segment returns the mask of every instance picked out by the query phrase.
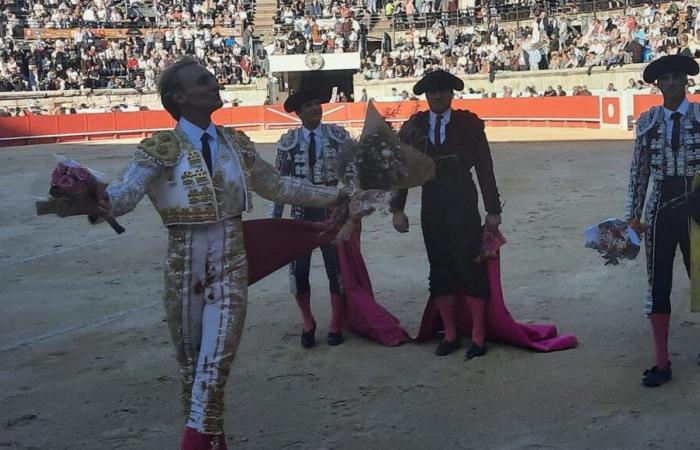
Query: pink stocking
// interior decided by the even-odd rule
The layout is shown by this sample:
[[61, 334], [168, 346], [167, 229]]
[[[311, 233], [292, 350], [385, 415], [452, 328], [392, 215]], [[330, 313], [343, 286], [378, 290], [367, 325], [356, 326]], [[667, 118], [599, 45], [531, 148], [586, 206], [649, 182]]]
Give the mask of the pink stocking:
[[669, 363], [668, 348], [668, 338], [670, 319], [670, 314], [664, 314], [653, 313], [650, 316], [654, 338], [656, 355], [656, 366], [660, 369], [666, 369]]
[[466, 296], [473, 322], [472, 335], [472, 340], [474, 344], [480, 347], [483, 347], [485, 343], [486, 308], [486, 299]]
[[331, 301], [331, 320], [329, 328], [329, 332], [336, 333], [340, 331], [341, 327], [341, 316], [343, 300], [342, 296], [338, 294], [331, 293], [330, 297]]
[[447, 295], [435, 298], [436, 305], [440, 313], [444, 326], [445, 332], [444, 342], [450, 342], [456, 340], [458, 336], [457, 333], [455, 315], [455, 302], [454, 295]]
[[303, 328], [304, 332], [312, 330], [315, 326], [315, 320], [311, 311], [310, 300], [310, 292], [305, 294], [301, 294], [295, 295], [295, 298], [303, 317], [303, 321], [304, 323]]

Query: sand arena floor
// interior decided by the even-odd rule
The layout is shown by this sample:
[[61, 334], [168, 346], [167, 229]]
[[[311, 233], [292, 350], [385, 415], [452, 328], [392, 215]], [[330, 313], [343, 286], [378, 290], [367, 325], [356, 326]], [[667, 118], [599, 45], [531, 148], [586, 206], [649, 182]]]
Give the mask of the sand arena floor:
[[[583, 228], [588, 224], [623, 212], [632, 141], [496, 143], [492, 145], [497, 177], [506, 203], [503, 230], [510, 242], [502, 251], [503, 281], [507, 301], [514, 316], [523, 321], [555, 322], [561, 331], [577, 333], [581, 343], [577, 349], [546, 355], [493, 343], [487, 357], [467, 362], [461, 352], [441, 359], [432, 354], [437, 343], [386, 348], [347, 332], [344, 345], [303, 350], [298, 343], [302, 320], [288, 291], [287, 272], [283, 269], [251, 288], [245, 334], [227, 388], [226, 432], [234, 449], [357, 449], [546, 448], [579, 449], [699, 448], [700, 444], [700, 367], [696, 364], [700, 345], [700, 320], [689, 313], [688, 280], [677, 270], [671, 338], [675, 380], [656, 391], [641, 387], [641, 371], [651, 365], [651, 335], [641, 310], [645, 286], [644, 258], [615, 267], [604, 267], [598, 255], [583, 246]], [[102, 449], [176, 450], [183, 423], [180, 409], [178, 371], [161, 309], [162, 273], [166, 234], [148, 200], [121, 221], [128, 231], [119, 237], [106, 226], [89, 226], [83, 218], [35, 217], [32, 196], [44, 194], [56, 151], [112, 175], [129, 159], [134, 146], [124, 142], [0, 148], [0, 308], [0, 449]], [[401, 236], [392, 230], [389, 216], [374, 215], [364, 223], [364, 253], [379, 300], [398, 317], [409, 331], [415, 334], [427, 294], [427, 265], [419, 224], [419, 189], [414, 189], [407, 206], [412, 232]], [[319, 254], [314, 256], [313, 304], [322, 338], [325, 334], [329, 310], [326, 281]], [[252, 218], [266, 215], [267, 203], [259, 198]], [[272, 145], [259, 146], [264, 158], [273, 159]]]

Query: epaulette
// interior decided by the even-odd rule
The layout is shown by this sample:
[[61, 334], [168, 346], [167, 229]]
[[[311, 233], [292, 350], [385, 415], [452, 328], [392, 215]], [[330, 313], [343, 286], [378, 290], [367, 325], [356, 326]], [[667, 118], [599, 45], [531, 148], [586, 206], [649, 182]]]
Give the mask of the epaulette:
[[158, 132], [148, 138], [143, 139], [138, 145], [139, 152], [137, 152], [137, 156], [167, 167], [177, 164], [183, 153], [182, 149], [183, 145], [179, 137], [175, 131], [169, 130]]
[[300, 133], [298, 133], [298, 129], [287, 130], [289, 131], [282, 135], [277, 144], [278, 150], [283, 151], [288, 151], [296, 147], [298, 142], [298, 138]]
[[648, 111], [640, 115], [640, 116], [636, 123], [636, 135], [639, 136], [643, 135], [653, 126], [656, 121], [658, 115], [663, 113], [663, 106], [655, 106]]
[[334, 124], [327, 124], [326, 127], [329, 137], [335, 141], [341, 144], [348, 140], [349, 134], [345, 128]]
[[245, 132], [231, 127], [218, 127], [220, 132], [228, 136], [228, 138], [240, 148], [246, 160], [247, 164], [251, 164], [254, 162], [256, 155], [255, 145]]

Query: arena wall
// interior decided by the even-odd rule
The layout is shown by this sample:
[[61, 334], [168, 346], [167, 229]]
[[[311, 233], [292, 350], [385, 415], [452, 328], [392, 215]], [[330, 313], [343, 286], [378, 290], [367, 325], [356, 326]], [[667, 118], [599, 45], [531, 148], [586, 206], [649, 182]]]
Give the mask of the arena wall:
[[[517, 95], [529, 86], [534, 86], [540, 94], [549, 86], [556, 88], [559, 84], [570, 96], [575, 86], [587, 86], [590, 91], [605, 91], [609, 83], [613, 84], [618, 91], [622, 91], [627, 87], [629, 79], [641, 80], [643, 70], [646, 64], [632, 64], [613, 68], [608, 71], [603, 67], [593, 67], [591, 75], [587, 75], [587, 68], [582, 68], [562, 70], [551, 70], [516, 72], [496, 72], [494, 83], [490, 83], [488, 74], [467, 75], [461, 77], [465, 82], [465, 90], [471, 88], [475, 90], [483, 89], [488, 94], [493, 93], [502, 94], [504, 85], [513, 89], [513, 95]], [[359, 99], [362, 94], [362, 89], [366, 89], [368, 98], [380, 99], [392, 96], [392, 88], [396, 88], [399, 93], [403, 91], [412, 92], [412, 87], [419, 80], [415, 78], [407, 78], [383, 80], [365, 80], [361, 74], [356, 74], [354, 78], [355, 97]]]
[[[651, 107], [662, 103], [662, 95], [631, 95], [627, 93], [614, 93], [610, 95], [596, 96], [475, 99], [454, 100], [453, 107], [457, 109], [467, 109], [477, 114], [491, 127], [605, 128], [631, 129], [634, 120]], [[175, 121], [163, 110], [61, 115], [34, 115], [0, 118], [0, 146], [23, 145], [72, 141], [145, 137], [157, 131], [171, 129], [175, 126]], [[234, 126], [242, 130], [284, 130], [298, 127], [301, 123], [295, 114], [285, 112], [281, 105], [225, 107], [215, 113], [213, 118], [216, 124]], [[336, 103], [324, 105], [323, 120], [327, 123], [333, 123], [355, 128], [362, 127], [366, 113], [367, 103]], [[426, 101], [378, 102], [374, 104], [387, 121], [398, 127], [416, 112], [428, 109]], [[700, 101], [700, 95], [691, 95], [691, 101]]]
[[[58, 115], [29, 115], [21, 117], [0, 118], [0, 146], [20, 145], [55, 142], [143, 137], [160, 130], [172, 129], [176, 123], [164, 110], [152, 111]], [[501, 99], [473, 99], [455, 100], [454, 108], [468, 109], [476, 113], [490, 126], [516, 126], [585, 128], [620, 127], [622, 122], [620, 97], [589, 97], [564, 97]], [[222, 125], [232, 125], [243, 130], [289, 129], [299, 126], [299, 118], [294, 114], [286, 113], [281, 105], [226, 107], [214, 113], [215, 122]], [[335, 123], [350, 127], [362, 127], [368, 103], [337, 103], [324, 105], [324, 123]], [[416, 112], [427, 109], [426, 101], [376, 102], [377, 109], [391, 123], [398, 126]]]
[[[156, 92], [140, 92], [133, 89], [97, 89], [90, 90], [43, 91], [39, 92], [0, 92], [0, 107], [7, 107], [12, 108], [19, 107], [40, 106], [51, 112], [58, 107], [78, 107], [82, 104], [99, 108], [108, 108], [115, 105], [124, 104], [132, 106], [143, 106], [153, 110], [162, 110], [160, 99]], [[242, 85], [226, 86], [222, 92], [222, 99], [232, 102], [237, 99], [244, 105], [262, 105], [266, 100], [268, 93], [268, 79], [262, 78], [249, 85]]]

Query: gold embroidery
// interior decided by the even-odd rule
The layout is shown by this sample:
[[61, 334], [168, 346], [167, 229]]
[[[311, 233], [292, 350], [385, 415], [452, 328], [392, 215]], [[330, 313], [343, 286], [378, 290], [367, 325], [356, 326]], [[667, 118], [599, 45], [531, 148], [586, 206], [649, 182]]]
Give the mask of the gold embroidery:
[[168, 166], [173, 165], [178, 161], [182, 153], [181, 145], [177, 136], [173, 131], [161, 131], [149, 138], [143, 139], [138, 146], [149, 158]]
[[179, 225], [203, 223], [215, 222], [220, 219], [217, 215], [216, 208], [212, 203], [208, 205], [200, 206], [192, 206], [188, 208], [169, 208], [161, 210], [160, 214], [164, 225]]
[[195, 180], [195, 176], [192, 171], [191, 173], [190, 171], [185, 171], [181, 176], [182, 181], [185, 186], [189, 185], [194, 184]]
[[250, 139], [244, 132], [231, 128], [223, 128], [222, 133], [229, 143], [232, 150], [237, 152], [245, 170], [255, 162], [256, 154], [255, 144]]
[[189, 151], [187, 155], [188, 161], [190, 166], [201, 166], [201, 160], [200, 153], [195, 151]]
[[182, 181], [185, 186], [188, 186], [196, 184], [208, 184], [208, 180], [207, 173], [203, 168], [198, 168], [191, 171], [185, 171], [181, 176]]
[[208, 187], [205, 186], [200, 189], [192, 188], [188, 192], [189, 203], [192, 205], [196, 204], [209, 203], [213, 203], [214, 198], [212, 190]]

